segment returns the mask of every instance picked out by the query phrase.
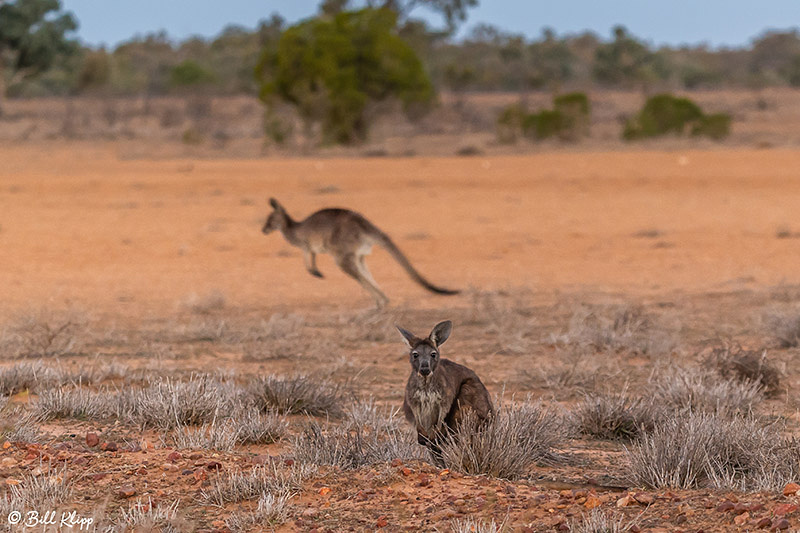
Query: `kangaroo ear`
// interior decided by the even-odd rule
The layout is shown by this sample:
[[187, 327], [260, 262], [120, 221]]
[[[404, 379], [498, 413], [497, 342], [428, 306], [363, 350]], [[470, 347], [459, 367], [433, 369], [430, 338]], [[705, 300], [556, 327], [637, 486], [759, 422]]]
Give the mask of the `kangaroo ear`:
[[278, 201], [274, 198], [270, 198], [269, 203], [272, 208], [276, 210], [278, 210], [282, 209], [282, 207]]
[[438, 323], [433, 329], [430, 334], [429, 338], [437, 347], [445, 342], [448, 338], [452, 330], [452, 322], [448, 320]]
[[407, 345], [412, 349], [418, 340], [416, 336], [410, 332], [398, 326], [396, 326], [398, 330], [403, 337]]

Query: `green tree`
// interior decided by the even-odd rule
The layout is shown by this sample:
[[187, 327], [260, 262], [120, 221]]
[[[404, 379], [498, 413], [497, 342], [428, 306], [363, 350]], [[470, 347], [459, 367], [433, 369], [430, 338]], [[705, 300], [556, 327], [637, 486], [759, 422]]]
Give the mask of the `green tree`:
[[434, 12], [438, 13], [443, 17], [450, 32], [454, 31], [458, 25], [466, 20], [468, 10], [478, 5], [478, 0], [367, 0], [367, 5], [372, 8], [384, 8], [392, 10], [398, 15], [400, 21], [404, 21], [408, 19], [412, 11], [418, 8], [422, 7]]
[[77, 42], [68, 36], [77, 29], [77, 23], [72, 15], [61, 11], [61, 2], [57, 0], [0, 0], [0, 114], [2, 114], [2, 103], [7, 86], [23, 79], [38, 75], [52, 66], [59, 56], [74, 54], [78, 49]]
[[213, 82], [216, 79], [213, 73], [195, 61], [188, 59], [171, 68], [170, 74], [170, 85], [175, 88], [186, 87], [195, 87], [207, 85]]
[[399, 99], [408, 113], [430, 103], [434, 96], [433, 88], [416, 54], [397, 34], [397, 16], [389, 9], [366, 9], [307, 20], [285, 30], [275, 46], [265, 48], [256, 70], [256, 76], [261, 85], [260, 98], [270, 107], [279, 99], [294, 106], [307, 124], [321, 123], [325, 142], [350, 143], [365, 139], [368, 128], [365, 111], [369, 103], [389, 99]]
[[638, 83], [646, 84], [656, 79], [665, 79], [669, 73], [663, 57], [650, 51], [646, 45], [630, 36], [625, 28], [621, 26], [613, 28], [614, 40], [598, 47], [595, 54], [593, 73], [596, 80], [602, 84], [616, 86], [632, 86]]

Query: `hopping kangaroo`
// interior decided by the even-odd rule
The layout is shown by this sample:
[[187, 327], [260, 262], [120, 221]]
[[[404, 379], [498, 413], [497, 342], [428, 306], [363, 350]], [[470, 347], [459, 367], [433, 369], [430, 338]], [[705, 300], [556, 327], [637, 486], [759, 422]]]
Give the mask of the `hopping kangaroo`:
[[415, 425], [419, 443], [428, 447], [437, 460], [441, 459], [440, 449], [439, 445], [442, 437], [458, 428], [468, 410], [472, 410], [481, 422], [493, 414], [493, 408], [489, 393], [475, 372], [464, 366], [440, 357], [439, 348], [449, 337], [452, 327], [451, 321], [445, 321], [436, 325], [427, 338], [422, 339], [399, 327], [398, 328], [410, 349], [410, 359], [412, 370], [406, 386], [403, 410], [408, 421]]
[[279, 230], [289, 243], [302, 249], [306, 268], [314, 276], [322, 278], [323, 276], [316, 266], [316, 254], [321, 253], [329, 253], [334, 256], [336, 263], [345, 273], [358, 281], [373, 297], [379, 307], [388, 303], [388, 299], [378, 286], [367, 268], [364, 259], [371, 251], [373, 245], [378, 245], [386, 249], [414, 280], [425, 288], [434, 293], [450, 295], [460, 292], [435, 286], [424, 278], [413, 266], [387, 235], [358, 213], [344, 209], [324, 209], [314, 213], [304, 220], [298, 222], [292, 219], [281, 204], [273, 198], [269, 201], [273, 209], [262, 229], [263, 233], [268, 234], [275, 230]]

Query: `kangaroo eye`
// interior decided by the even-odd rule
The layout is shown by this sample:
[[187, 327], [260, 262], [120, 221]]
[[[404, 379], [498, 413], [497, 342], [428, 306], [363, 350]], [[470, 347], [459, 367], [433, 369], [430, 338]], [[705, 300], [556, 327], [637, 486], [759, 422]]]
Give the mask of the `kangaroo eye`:
[[435, 358], [437, 355], [437, 353], [435, 352], [431, 352], [431, 357]]
[[419, 354], [418, 352], [412, 352], [412, 355], [414, 358], [418, 358]]

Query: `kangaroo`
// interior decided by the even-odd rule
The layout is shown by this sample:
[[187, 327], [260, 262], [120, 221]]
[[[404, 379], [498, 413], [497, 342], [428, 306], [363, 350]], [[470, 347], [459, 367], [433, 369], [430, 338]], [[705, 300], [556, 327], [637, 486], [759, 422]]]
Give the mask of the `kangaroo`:
[[317, 211], [304, 220], [297, 222], [290, 217], [284, 207], [272, 197], [269, 202], [273, 209], [261, 230], [266, 235], [278, 229], [289, 243], [302, 249], [306, 268], [311, 275], [321, 278], [325, 277], [316, 266], [316, 255], [320, 253], [329, 253], [334, 256], [336, 263], [345, 273], [353, 278], [374, 297], [378, 307], [382, 307], [388, 303], [389, 299], [380, 289], [367, 268], [364, 259], [371, 251], [373, 245], [378, 245], [386, 249], [399, 264], [405, 269], [412, 279], [431, 292], [448, 295], [456, 294], [460, 291], [442, 288], [434, 285], [425, 279], [414, 267], [388, 236], [361, 215], [350, 210], [331, 208]]
[[486, 420], [494, 411], [488, 391], [475, 372], [464, 366], [440, 357], [439, 348], [448, 338], [452, 329], [452, 321], [443, 321], [435, 326], [427, 338], [422, 339], [398, 326], [399, 330], [410, 349], [410, 360], [412, 371], [406, 386], [403, 408], [406, 419], [416, 427], [418, 443], [428, 447], [436, 460], [441, 461], [440, 441], [449, 433], [457, 430], [467, 411], [472, 410], [480, 421]]

